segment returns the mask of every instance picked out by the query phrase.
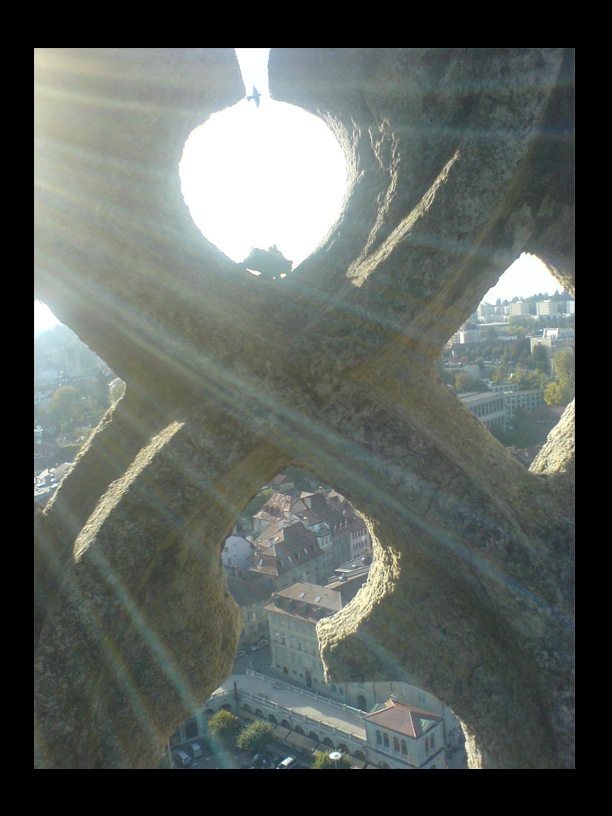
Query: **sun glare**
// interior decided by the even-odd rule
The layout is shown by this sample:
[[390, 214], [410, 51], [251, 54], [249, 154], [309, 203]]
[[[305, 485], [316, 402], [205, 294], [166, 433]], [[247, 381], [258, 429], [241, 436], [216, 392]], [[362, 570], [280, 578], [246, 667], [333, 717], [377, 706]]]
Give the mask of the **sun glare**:
[[[268, 94], [260, 73], [250, 82], [243, 62], [241, 66], [248, 96], [252, 94], [254, 85], [261, 95], [259, 99], [243, 100], [234, 106], [214, 115], [192, 133], [186, 144], [179, 169], [183, 195], [194, 221], [206, 238], [237, 263], [245, 259], [252, 247], [267, 248], [274, 245], [296, 266], [316, 248], [336, 221], [342, 206], [347, 180], [344, 154], [332, 133], [321, 120], [300, 108], [271, 100]], [[261, 49], [237, 49], [237, 51], [257, 51]]]

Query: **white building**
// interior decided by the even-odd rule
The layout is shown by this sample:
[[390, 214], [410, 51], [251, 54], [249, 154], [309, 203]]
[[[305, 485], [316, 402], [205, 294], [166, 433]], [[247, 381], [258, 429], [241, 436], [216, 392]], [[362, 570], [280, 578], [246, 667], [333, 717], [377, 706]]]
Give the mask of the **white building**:
[[235, 535], [231, 535], [226, 539], [222, 553], [222, 563], [226, 570], [230, 574], [235, 575], [236, 571], [245, 572], [252, 566], [252, 557], [255, 550], [253, 544], [241, 536]]
[[458, 395], [461, 403], [490, 429], [495, 426], [500, 426], [505, 427], [506, 419], [505, 394], [484, 392], [482, 393], [467, 393]]
[[517, 301], [510, 304], [510, 316], [523, 316], [528, 317], [530, 313], [529, 308], [529, 303], [525, 301]]
[[367, 745], [375, 747], [376, 752], [384, 757], [379, 767], [396, 769], [446, 769], [444, 733], [442, 717], [433, 713], [400, 703], [392, 698], [364, 717]]
[[538, 316], [554, 316], [558, 314], [558, 305], [557, 301], [549, 300], [545, 300], [536, 302], [536, 312]]
[[478, 343], [481, 341], [481, 334], [480, 330], [465, 330], [459, 332], [459, 344]]
[[504, 394], [506, 413], [506, 422], [511, 421], [514, 417], [518, 407], [528, 412], [532, 411], [544, 404], [543, 391], [540, 389], [527, 390], [512, 392], [508, 392]]

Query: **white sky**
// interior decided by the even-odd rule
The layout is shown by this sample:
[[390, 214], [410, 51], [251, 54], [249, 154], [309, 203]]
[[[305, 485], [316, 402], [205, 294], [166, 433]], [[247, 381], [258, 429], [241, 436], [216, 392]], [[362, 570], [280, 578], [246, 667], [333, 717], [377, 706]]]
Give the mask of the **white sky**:
[[[273, 244], [296, 266], [318, 246], [339, 214], [346, 188], [346, 170], [344, 156], [336, 140], [322, 121], [299, 108], [271, 100], [268, 92], [267, 63], [269, 49], [236, 48], [247, 93], [251, 95], [254, 84], [262, 96], [259, 107], [245, 99], [234, 106], [214, 115], [192, 133], [186, 144], [180, 170], [183, 195], [195, 222], [206, 238], [236, 262], [242, 261], [254, 246], [266, 249]], [[482, 299], [487, 302], [528, 296], [561, 288], [538, 259], [532, 256], [521, 256]], [[47, 307], [35, 301], [34, 318], [35, 330], [51, 327], [58, 322]]]
[[555, 291], [562, 291], [563, 287], [550, 273], [545, 265], [540, 259], [532, 255], [522, 254], [506, 271], [500, 278], [497, 284], [485, 294], [482, 301], [495, 305], [497, 299], [506, 300], [512, 300], [516, 295], [520, 298], [526, 298], [540, 293], [554, 295]]
[[180, 168], [183, 195], [193, 218], [205, 237], [236, 262], [242, 261], [253, 247], [267, 249], [274, 244], [296, 266], [316, 248], [338, 217], [346, 189], [346, 169], [344, 155], [335, 138], [321, 120], [294, 106], [270, 100], [267, 83], [267, 60], [269, 49], [237, 49], [247, 93], [251, 94], [254, 85], [262, 96], [259, 107], [245, 99], [234, 106], [214, 115], [202, 126], [192, 133], [186, 144]]

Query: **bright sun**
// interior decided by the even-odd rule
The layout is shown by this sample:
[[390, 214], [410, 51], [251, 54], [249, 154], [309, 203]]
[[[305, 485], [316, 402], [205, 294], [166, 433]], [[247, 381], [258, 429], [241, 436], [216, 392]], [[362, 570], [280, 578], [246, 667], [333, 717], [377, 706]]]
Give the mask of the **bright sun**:
[[315, 249], [338, 218], [346, 190], [346, 166], [343, 153], [335, 138], [322, 121], [295, 106], [273, 101], [262, 95], [259, 107], [245, 99], [234, 106], [214, 115], [192, 133], [186, 144], [180, 168], [183, 195], [195, 222], [206, 238], [236, 262], [243, 261], [253, 246], [265, 249], [274, 244], [295, 266]]

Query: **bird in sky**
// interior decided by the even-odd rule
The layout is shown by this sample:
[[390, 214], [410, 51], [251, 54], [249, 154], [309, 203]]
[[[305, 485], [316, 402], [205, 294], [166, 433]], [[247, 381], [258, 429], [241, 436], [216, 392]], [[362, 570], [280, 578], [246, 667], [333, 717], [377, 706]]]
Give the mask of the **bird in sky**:
[[251, 100], [252, 99], [254, 100], [257, 107], [259, 107], [259, 102], [261, 94], [258, 92], [255, 86], [253, 86], [253, 94], [249, 96], [247, 96], [247, 101]]

